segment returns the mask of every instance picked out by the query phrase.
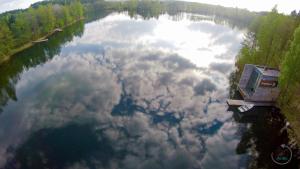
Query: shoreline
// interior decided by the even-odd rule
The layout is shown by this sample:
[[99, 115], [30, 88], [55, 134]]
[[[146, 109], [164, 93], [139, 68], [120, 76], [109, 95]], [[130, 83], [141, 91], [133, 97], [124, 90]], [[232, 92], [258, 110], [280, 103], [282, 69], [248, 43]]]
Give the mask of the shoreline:
[[[0, 65], [5, 62], [9, 60], [12, 56], [20, 52], [22, 52], [22, 51], [31, 47], [39, 43], [35, 43], [32, 41], [37, 41], [45, 39], [49, 37], [57, 32], [56, 30], [57, 28], [53, 29], [52, 31], [45, 35], [29, 42], [28, 42], [21, 46], [12, 50], [10, 55], [5, 56], [3, 60], [0, 60]], [[86, 19], [84, 18], [85, 17], [81, 18], [70, 23], [64, 26], [59, 28], [59, 29], [63, 29], [62, 30], [67, 27], [72, 25], [80, 21]]]

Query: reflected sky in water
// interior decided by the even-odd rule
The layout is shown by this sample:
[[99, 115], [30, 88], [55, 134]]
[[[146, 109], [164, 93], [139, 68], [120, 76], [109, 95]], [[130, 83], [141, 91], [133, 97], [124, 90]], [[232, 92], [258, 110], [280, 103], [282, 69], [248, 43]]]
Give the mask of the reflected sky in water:
[[228, 75], [234, 70], [234, 59], [239, 49], [243, 36], [243, 31], [233, 29], [225, 25], [218, 25], [211, 21], [191, 21], [188, 14], [184, 14], [181, 20], [177, 21], [167, 15], [162, 15], [157, 19], [144, 20], [140, 18], [132, 19], [127, 15], [114, 13], [102, 19], [86, 24], [83, 35], [64, 45], [60, 54], [55, 56], [52, 60], [23, 72], [16, 87], [18, 101], [10, 101], [0, 116], [0, 165], [9, 168], [98, 168], [126, 168], [186, 169], [201, 168], [222, 168], [235, 169], [246, 165], [246, 156], [236, 155], [235, 150], [240, 139], [239, 124], [235, 123], [232, 116], [232, 112], [228, 111], [225, 101], [229, 93]]

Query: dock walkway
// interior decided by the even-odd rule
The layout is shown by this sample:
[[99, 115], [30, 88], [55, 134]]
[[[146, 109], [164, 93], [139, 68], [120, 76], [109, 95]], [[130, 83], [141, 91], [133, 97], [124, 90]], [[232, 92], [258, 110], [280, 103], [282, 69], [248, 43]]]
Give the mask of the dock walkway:
[[34, 43], [39, 43], [48, 41], [48, 39], [38, 39], [40, 40], [32, 41]]
[[276, 104], [273, 102], [254, 102], [250, 101], [238, 100], [228, 99], [227, 102], [228, 105], [231, 106], [240, 106], [245, 105], [254, 104], [254, 106], [273, 106]]

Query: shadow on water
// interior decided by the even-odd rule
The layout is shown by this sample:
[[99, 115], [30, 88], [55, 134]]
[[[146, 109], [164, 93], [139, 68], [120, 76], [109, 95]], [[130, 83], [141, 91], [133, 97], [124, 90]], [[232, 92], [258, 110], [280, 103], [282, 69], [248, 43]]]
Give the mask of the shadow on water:
[[81, 160], [85, 161], [86, 165], [90, 168], [97, 168], [93, 162], [93, 159], [98, 159], [104, 167], [108, 165], [109, 158], [122, 158], [122, 152], [115, 152], [115, 151], [107, 139], [103, 135], [101, 130], [97, 130], [91, 125], [70, 124], [61, 128], [56, 128], [42, 129], [32, 134], [31, 137], [16, 150], [11, 149], [11, 153], [15, 153], [15, 156], [6, 163], [4, 169], [13, 169], [17, 168], [28, 169], [52, 168], [50, 169], [70, 167], [67, 165], [73, 164]]
[[62, 44], [72, 41], [75, 36], [81, 36], [83, 32], [84, 28], [84, 22], [79, 22], [64, 29], [64, 31], [57, 33], [50, 37], [48, 42], [44, 43], [37, 44], [15, 55], [8, 61], [0, 65], [0, 70], [1, 74], [0, 79], [0, 112], [2, 111], [2, 107], [6, 105], [9, 100], [17, 101], [17, 97], [15, 87], [19, 79], [21, 74], [25, 71], [29, 69], [37, 66], [46, 62], [51, 59], [56, 55], [60, 53]]
[[[157, 97], [151, 100], [148, 100], [144, 99], [144, 101], [146, 105], [146, 107], [145, 107], [138, 105], [131, 95], [127, 93], [123, 83], [122, 88], [122, 92], [120, 100], [118, 104], [113, 107], [111, 114], [114, 116], [133, 116], [135, 112], [141, 112], [147, 114], [151, 116], [152, 122], [153, 124], [157, 124], [162, 122], [166, 122], [171, 125], [175, 125], [180, 123], [180, 122], [183, 118], [182, 116], [178, 118], [174, 117], [175, 112], [168, 112], [167, 108], [170, 104], [171, 103], [163, 104], [160, 99], [159, 105], [157, 108], [151, 108], [151, 104], [157, 100], [159, 100], [160, 96]], [[158, 112], [163, 112], [162, 114], [158, 114]]]
[[125, 89], [124, 84], [122, 86], [122, 92], [120, 100], [118, 104], [113, 107], [111, 114], [114, 116], [132, 116], [134, 113], [135, 112], [139, 111], [140, 112], [146, 113], [146, 109], [141, 106], [137, 105], [135, 101], [130, 94], [127, 93]]
[[[289, 141], [289, 137], [286, 130], [280, 131], [286, 124], [285, 117], [281, 114], [279, 109], [274, 107], [256, 107], [249, 111], [244, 113], [240, 113], [236, 107], [233, 106], [228, 109], [233, 112], [233, 116], [236, 122], [241, 123], [247, 125], [241, 129], [243, 134], [239, 143], [236, 148], [236, 154], [250, 154], [250, 158], [248, 166], [249, 169], [297, 169], [299, 165], [299, 161], [297, 160], [295, 156], [289, 164], [282, 166], [276, 164], [272, 161], [271, 157], [271, 153], [278, 147], [282, 144], [288, 145]], [[234, 72], [230, 77], [230, 85], [231, 83], [230, 94], [231, 98], [240, 99], [242, 98], [236, 89], [237, 89], [237, 80], [236, 75]], [[295, 153], [297, 150], [294, 150]]]

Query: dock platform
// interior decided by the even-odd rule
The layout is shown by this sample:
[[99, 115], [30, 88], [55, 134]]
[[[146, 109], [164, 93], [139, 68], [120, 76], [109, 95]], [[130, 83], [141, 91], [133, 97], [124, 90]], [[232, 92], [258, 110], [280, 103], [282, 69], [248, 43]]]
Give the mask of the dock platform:
[[34, 43], [39, 43], [48, 41], [48, 39], [39, 39], [41, 40], [31, 41]]
[[53, 32], [62, 32], [63, 30], [59, 28], [56, 28], [56, 30], [55, 28]]
[[228, 105], [231, 106], [240, 106], [245, 105], [254, 104], [254, 106], [273, 106], [276, 104], [273, 102], [254, 102], [250, 101], [238, 100], [228, 99], [227, 102]]

